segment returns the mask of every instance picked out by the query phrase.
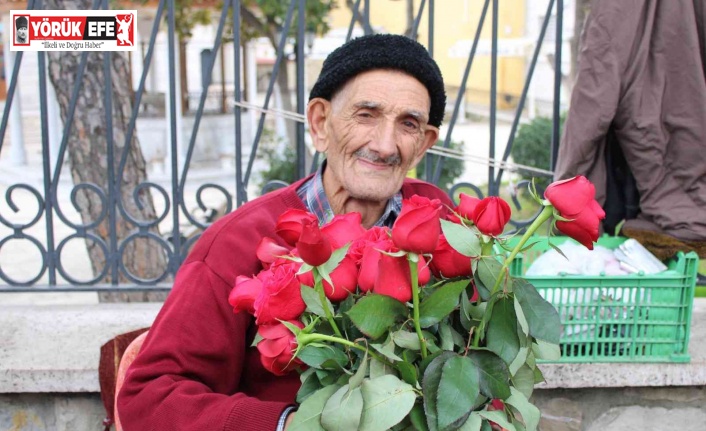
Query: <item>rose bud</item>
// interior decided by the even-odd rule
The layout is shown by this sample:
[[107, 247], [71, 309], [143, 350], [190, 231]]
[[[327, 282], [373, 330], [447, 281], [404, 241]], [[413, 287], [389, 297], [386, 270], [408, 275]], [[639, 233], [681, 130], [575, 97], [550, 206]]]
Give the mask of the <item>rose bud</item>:
[[406, 257], [394, 257], [387, 254], [381, 253], [378, 262], [379, 268], [375, 284], [373, 289], [373, 293], [389, 296], [401, 302], [409, 302], [412, 298], [412, 293], [409, 270], [409, 266]]
[[438, 245], [432, 254], [430, 265], [432, 273], [438, 278], [452, 278], [462, 276], [469, 276], [472, 274], [471, 263], [471, 259], [463, 255], [450, 246], [443, 233], [440, 237]]
[[402, 250], [419, 254], [426, 253], [431, 253], [436, 247], [441, 230], [440, 221], [440, 201], [437, 199], [431, 200], [425, 197], [415, 195], [407, 200], [403, 200], [402, 208], [400, 214], [394, 224], [392, 230], [392, 239], [396, 247]]
[[276, 223], [275, 232], [289, 244], [289, 245], [294, 246], [299, 239], [302, 231], [302, 224], [304, 220], [309, 220], [317, 223], [317, 219], [315, 215], [303, 210], [293, 209], [289, 209], [280, 215]]
[[256, 322], [258, 325], [274, 323], [280, 320], [293, 320], [298, 318], [305, 310], [306, 306], [301, 296], [300, 283], [296, 277], [297, 270], [295, 265], [275, 265], [265, 272], [260, 279], [262, 282], [262, 288], [260, 294], [257, 298], [254, 303]]
[[466, 219], [471, 220], [472, 218], [472, 214], [477, 204], [481, 202], [481, 199], [468, 195], [464, 193], [460, 193], [459, 198], [460, 201], [458, 206], [454, 210], [457, 214]]
[[332, 247], [327, 237], [323, 235], [316, 221], [304, 220], [302, 224], [302, 231], [299, 239], [296, 244], [296, 248], [302, 260], [306, 263], [312, 266], [318, 266], [323, 264], [330, 258], [333, 251]]
[[[291, 371], [302, 367], [303, 363], [298, 359], [293, 357], [297, 347], [296, 337], [286, 326], [279, 322], [272, 324], [258, 326], [258, 335], [263, 338], [257, 345], [263, 367], [274, 374], [280, 376], [284, 375]], [[300, 328], [305, 327], [300, 321], [290, 320], [287, 322]]]
[[561, 217], [571, 220], [569, 221], [557, 221], [556, 226], [558, 230], [582, 244], [589, 249], [593, 249], [593, 244], [598, 238], [600, 221], [605, 218], [605, 212], [595, 200], [595, 187], [588, 179], [582, 176], [578, 176], [570, 179], [554, 182], [547, 187], [544, 196], [552, 205]]
[[229, 303], [233, 308], [235, 313], [244, 311], [250, 314], [254, 314], [254, 303], [259, 295], [262, 288], [262, 282], [258, 277], [252, 278], [245, 276], [238, 276], [236, 279], [235, 286], [231, 291], [228, 299]]
[[358, 267], [351, 257], [346, 256], [331, 273], [330, 276], [333, 283], [333, 288], [325, 279], [323, 282], [325, 296], [334, 303], [339, 302], [345, 299], [352, 293], [356, 291], [358, 274]]
[[396, 250], [392, 241], [388, 235], [389, 229], [383, 228], [376, 229], [372, 228], [366, 234], [365, 238], [367, 239], [361, 256], [359, 262], [358, 285], [362, 292], [367, 292], [373, 289], [378, 275], [380, 258], [381, 252]]
[[333, 248], [336, 249], [340, 248], [347, 244], [356, 240], [364, 235], [366, 231], [362, 224], [362, 217], [360, 213], [356, 212], [353, 212], [334, 216], [332, 220], [321, 228], [322, 232], [330, 241]]
[[290, 253], [289, 249], [279, 245], [274, 239], [267, 237], [263, 237], [258, 245], [256, 251], [256, 255], [262, 263], [264, 268], [267, 269], [282, 256], [286, 256]]
[[478, 230], [485, 235], [492, 236], [497, 236], [501, 234], [505, 226], [511, 217], [511, 207], [502, 199], [495, 196], [491, 196], [483, 199], [475, 206], [471, 217]]

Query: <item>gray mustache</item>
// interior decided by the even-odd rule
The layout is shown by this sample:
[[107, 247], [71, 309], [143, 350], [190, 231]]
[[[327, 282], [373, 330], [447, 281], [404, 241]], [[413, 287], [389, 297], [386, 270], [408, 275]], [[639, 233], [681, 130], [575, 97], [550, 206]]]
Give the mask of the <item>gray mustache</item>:
[[398, 166], [401, 162], [401, 158], [398, 153], [385, 158], [381, 157], [375, 152], [369, 150], [365, 148], [361, 148], [355, 152], [355, 156], [369, 161], [375, 163], [386, 164], [392, 166]]

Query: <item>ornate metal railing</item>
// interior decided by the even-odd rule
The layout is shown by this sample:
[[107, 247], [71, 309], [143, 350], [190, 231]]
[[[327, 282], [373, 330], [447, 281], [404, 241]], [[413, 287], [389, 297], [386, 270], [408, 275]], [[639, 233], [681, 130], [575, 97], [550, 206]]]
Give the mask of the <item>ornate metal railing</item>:
[[[143, 62], [144, 67], [135, 92], [123, 149], [128, 149], [134, 135], [161, 21], [166, 18], [168, 47], [168, 103], [163, 107], [169, 120], [167, 167], [158, 179], [142, 182], [132, 192], [133, 204], [140, 208], [140, 197], [148, 192], [162, 202], [153, 219], [144, 220], [132, 215], [120, 194], [128, 150], [118, 152], [113, 131], [111, 60], [115, 53], [82, 53], [58, 148], [52, 154], [48, 122], [47, 53], [38, 52], [42, 161], [41, 187], [21, 179], [7, 188], [0, 211], [0, 291], [44, 291], [159, 290], [168, 289], [172, 278], [202, 231], [219, 215], [230, 211], [248, 200], [257, 156], [268, 116], [272, 116], [271, 104], [288, 36], [293, 30], [299, 42], [305, 38], [305, 0], [292, 1], [289, 5], [278, 42], [278, 52], [258, 119], [249, 142], [244, 142], [242, 82], [241, 71], [241, 0], [223, 1], [206, 70], [213, 70], [227, 26], [232, 37], [234, 104], [227, 109], [234, 137], [232, 152], [235, 164], [227, 181], [204, 181], [194, 188], [189, 177], [201, 123], [214, 95], [205, 90], [197, 96], [190, 95], [191, 106], [196, 106], [191, 133], [184, 140], [186, 147], [181, 149], [177, 121], [177, 49], [175, 41], [175, 5], [173, 1], [161, 0], [158, 4]], [[486, 189], [471, 183], [454, 184], [451, 195], [460, 189], [474, 192], [479, 196], [499, 194], [504, 171], [526, 169], [537, 175], [551, 175], [551, 170], [519, 167], [508, 162], [515, 135], [521, 118], [542, 43], [553, 11], [556, 17], [552, 150], [552, 169], [555, 163], [559, 138], [563, 0], [550, 0], [529, 66], [504, 154], [496, 160], [498, 33], [498, 11], [500, 0], [483, 0], [483, 6], [453, 110], [449, 118], [443, 147], [429, 151], [424, 177], [438, 183], [445, 159], [452, 157], [469, 160], [472, 156], [450, 149], [452, 133], [459, 119], [467, 83], [484, 24], [489, 20], [492, 30], [489, 119], [490, 135]], [[106, 84], [104, 93], [108, 180], [106, 185], [83, 183], [68, 186], [61, 178], [82, 82], [85, 74], [88, 55], [102, 55]], [[296, 124], [296, 176], [301, 177], [312, 171], [319, 162], [318, 154], [314, 155], [312, 165], [306, 166], [305, 125], [303, 119], [306, 104], [304, 43], [296, 43], [296, 112], [285, 117]], [[151, 241], [160, 252], [164, 263], [156, 274], [140, 275], [124, 263], [130, 244], [139, 240]], [[104, 257], [102, 265], [93, 264], [88, 277], [72, 274], [67, 244], [73, 240], [85, 241], [98, 248]], [[13, 98], [17, 88], [24, 52], [17, 52], [11, 75], [0, 130], [0, 154], [11, 113]], [[434, 54], [435, 0], [421, 0], [411, 32], [415, 38], [425, 11], [428, 21], [428, 50]], [[352, 7], [352, 17], [347, 36], [349, 40], [357, 24], [367, 34], [372, 32], [369, 0], [356, 0]], [[79, 194], [91, 195], [101, 210], [96, 219], [78, 222], [67, 213], [80, 208]], [[24, 269], [25, 263], [15, 265], [15, 259], [27, 248], [42, 257], [34, 262], [37, 271]], [[117, 218], [128, 220], [130, 232], [117, 232]], [[94, 0], [92, 9], [108, 9], [109, 0]], [[29, 0], [27, 9], [43, 9], [42, 0]], [[32, 213], [31, 206], [36, 206], [36, 212], [19, 221], [14, 218], [16, 212]], [[68, 193], [73, 208], [65, 209], [62, 193]], [[532, 220], [512, 220], [513, 225], [520, 229]], [[208, 193], [219, 197], [217, 206], [206, 199]], [[208, 89], [212, 73], [204, 77], [203, 88]], [[276, 182], [264, 186], [263, 192], [282, 185]], [[106, 226], [108, 232], [97, 232]], [[521, 204], [513, 197], [516, 207]]]

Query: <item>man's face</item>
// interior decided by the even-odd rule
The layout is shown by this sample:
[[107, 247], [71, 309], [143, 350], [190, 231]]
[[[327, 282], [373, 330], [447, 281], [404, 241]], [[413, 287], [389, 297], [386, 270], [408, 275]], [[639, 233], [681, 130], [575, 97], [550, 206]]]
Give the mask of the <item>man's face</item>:
[[27, 27], [20, 27], [16, 30], [18, 38], [23, 39], [23, 40], [27, 38]]
[[382, 202], [390, 198], [400, 189], [407, 172], [418, 164], [425, 152], [438, 138], [438, 129], [427, 124], [430, 106], [430, 99], [426, 87], [414, 78], [401, 72], [389, 70], [374, 70], [359, 74], [346, 83], [331, 100], [326, 118], [323, 136], [314, 136], [314, 144], [318, 151], [327, 153], [327, 167], [323, 178], [328, 192], [335, 192], [342, 188], [354, 199]]

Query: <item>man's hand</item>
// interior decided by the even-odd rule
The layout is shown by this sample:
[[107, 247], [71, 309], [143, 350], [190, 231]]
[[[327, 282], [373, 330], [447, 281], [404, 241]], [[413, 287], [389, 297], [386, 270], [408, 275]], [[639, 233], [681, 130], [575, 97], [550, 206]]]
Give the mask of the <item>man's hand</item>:
[[284, 428], [284, 430], [287, 430], [289, 426], [293, 421], [295, 414], [295, 412], [291, 412], [287, 417], [285, 421]]

